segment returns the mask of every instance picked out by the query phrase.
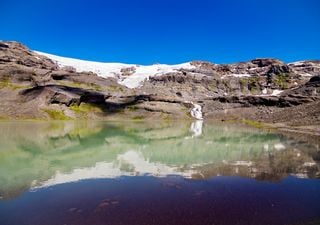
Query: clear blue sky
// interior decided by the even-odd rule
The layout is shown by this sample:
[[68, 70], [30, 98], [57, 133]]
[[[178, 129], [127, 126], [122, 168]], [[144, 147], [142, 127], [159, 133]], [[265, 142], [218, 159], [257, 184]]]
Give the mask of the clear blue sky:
[[64, 56], [99, 61], [135, 63], [143, 64], [162, 63], [178, 63], [193, 60], [206, 60], [218, 63], [226, 63], [249, 60], [258, 57], [277, 57], [287, 62], [305, 59], [320, 59], [320, 0], [314, 0], [178, 0], [55, 0], [40, 1], [32, 0], [0, 0], [0, 40], [18, 40], [33, 49]]

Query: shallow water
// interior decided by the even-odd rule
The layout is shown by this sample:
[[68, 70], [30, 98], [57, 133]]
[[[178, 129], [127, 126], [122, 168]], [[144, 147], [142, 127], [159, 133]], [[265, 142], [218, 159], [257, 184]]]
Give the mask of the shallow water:
[[183, 122], [178, 123], [158, 122], [150, 123], [114, 122], [0, 122], [0, 225], [17, 224], [21, 225], [54, 224], [128, 224], [132, 225], [171, 224], [308, 224], [318, 224], [320, 220], [320, 155], [318, 147], [272, 133], [241, 125], [205, 123], [198, 121], [193, 123]]

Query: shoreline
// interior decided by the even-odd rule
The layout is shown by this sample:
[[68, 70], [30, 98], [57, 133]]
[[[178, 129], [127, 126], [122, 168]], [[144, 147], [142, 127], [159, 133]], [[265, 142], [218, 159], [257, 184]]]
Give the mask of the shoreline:
[[[289, 125], [282, 123], [269, 123], [261, 121], [257, 121], [248, 119], [218, 119], [206, 118], [202, 120], [204, 125], [213, 123], [222, 124], [243, 125], [261, 130], [280, 134], [292, 138], [299, 140], [308, 142], [308, 143], [320, 146], [320, 125], [296, 126]], [[49, 120], [40, 118], [38, 119], [18, 119], [12, 120], [4, 119], [0, 119], [0, 123], [23, 123], [27, 122], [38, 123], [58, 123], [62, 122], [69, 123], [101, 123], [99, 122], [108, 123], [114, 123], [126, 121], [136, 123], [155, 123], [153, 122], [162, 123], [193, 123], [197, 121], [197, 120], [182, 118], [184, 119], [159, 119], [155, 120], [147, 119], [127, 119], [123, 118], [103, 119], [98, 119], [94, 120], [90, 119], [80, 119], [58, 120]]]

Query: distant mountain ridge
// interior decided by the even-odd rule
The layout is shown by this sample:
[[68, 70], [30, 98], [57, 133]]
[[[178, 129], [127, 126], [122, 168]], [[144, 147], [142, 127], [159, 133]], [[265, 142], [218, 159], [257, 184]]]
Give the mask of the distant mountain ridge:
[[216, 73], [227, 72], [231, 73], [222, 73], [228, 76], [245, 77], [250, 77], [251, 75], [260, 74], [261, 72], [268, 73], [268, 71], [256, 71], [260, 67], [270, 66], [271, 64], [278, 65], [278, 71], [283, 72], [288, 72], [290, 71], [302, 76], [313, 76], [320, 72], [320, 60], [309, 60], [290, 63], [286, 64], [280, 60], [265, 58], [252, 60], [248, 62], [243, 62], [231, 64], [215, 64], [208, 62], [200, 61], [196, 61], [173, 65], [162, 64], [144, 65], [116, 63], [97, 62], [59, 56], [47, 53], [36, 51], [32, 51], [38, 54], [45, 56], [55, 62], [61, 68], [66, 67], [70, 67], [74, 68], [76, 72], [92, 72], [102, 77], [115, 77], [119, 79], [119, 83], [130, 88], [138, 88], [143, 82], [151, 77], [162, 75], [169, 73], [176, 72], [180, 70], [186, 70], [193, 71], [206, 69]]

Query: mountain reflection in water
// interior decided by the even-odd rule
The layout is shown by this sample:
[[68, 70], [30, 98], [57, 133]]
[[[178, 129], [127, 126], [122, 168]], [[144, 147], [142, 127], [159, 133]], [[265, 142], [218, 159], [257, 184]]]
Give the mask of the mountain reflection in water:
[[[52, 189], [57, 191], [55, 198], [60, 200], [60, 210], [72, 201], [77, 205], [66, 210], [71, 212], [81, 210], [80, 214], [91, 204], [105, 194], [114, 198], [98, 203], [110, 208], [113, 202], [120, 202], [121, 197], [134, 198], [127, 192], [133, 192], [137, 197], [147, 191], [153, 191], [156, 197], [159, 193], [160, 199], [149, 196], [153, 201], [153, 206], [161, 208], [171, 200], [177, 204], [184, 204], [181, 198], [186, 198], [185, 203], [191, 204], [188, 213], [195, 215], [184, 224], [190, 224], [196, 217], [199, 224], [211, 224], [215, 221], [219, 224], [229, 224], [220, 216], [215, 216], [220, 220], [214, 220], [209, 216], [207, 221], [201, 220], [205, 216], [195, 210], [193, 213], [191, 205], [202, 199], [203, 207], [207, 207], [216, 201], [223, 205], [227, 203], [235, 193], [242, 194], [257, 186], [268, 193], [270, 187], [297, 181], [315, 182], [313, 188], [319, 187], [319, 151], [317, 147], [286, 138], [273, 133], [238, 125], [202, 123], [203, 121], [172, 123], [166, 121], [154, 123], [130, 122], [86, 122], [0, 122], [0, 224], [13, 224], [18, 223], [9, 212], [15, 209], [29, 210], [14, 202], [28, 202], [45, 208], [47, 203], [37, 202], [34, 198], [40, 199]], [[104, 218], [95, 214], [88, 217], [89, 221], [81, 220], [77, 217], [60, 214], [62, 221], [68, 224], [103, 224]], [[47, 222], [49, 217], [58, 217], [55, 213], [48, 215], [48, 210], [41, 214], [40, 212], [33, 216], [32, 222], [25, 224], [64, 224], [60, 221]], [[284, 218], [279, 221], [275, 218], [266, 221], [276, 224], [299, 221], [306, 218], [312, 219], [319, 212], [320, 206], [317, 204], [312, 206], [314, 211], [307, 216], [288, 219]], [[131, 224], [161, 224], [153, 221], [152, 212], [146, 221], [139, 221]], [[108, 211], [121, 215], [130, 209], [129, 205], [134, 203], [128, 200], [128, 207], [118, 211]], [[164, 222], [162, 224], [182, 224], [178, 217]], [[258, 207], [256, 198], [252, 198], [251, 206], [248, 202], [248, 207]], [[313, 190], [314, 200], [320, 197], [320, 190]], [[105, 224], [126, 224], [127, 219]], [[234, 183], [236, 190], [222, 188]], [[104, 207], [91, 207], [103, 214]], [[83, 196], [85, 190], [89, 190], [93, 197]], [[216, 197], [207, 194], [215, 187]], [[236, 220], [232, 223], [245, 224], [245, 220]], [[255, 180], [269, 182], [260, 184], [251, 183]], [[120, 182], [127, 185], [115, 188]], [[276, 201], [279, 196], [269, 196]], [[106, 193], [105, 187], [112, 193]], [[133, 213], [140, 213], [141, 208]], [[193, 201], [194, 195], [199, 197]], [[241, 205], [236, 209], [241, 211]], [[140, 202], [137, 206], [143, 207]], [[240, 192], [237, 188], [244, 189]], [[78, 209], [80, 204], [83, 209]], [[221, 196], [225, 196], [225, 201]]]

